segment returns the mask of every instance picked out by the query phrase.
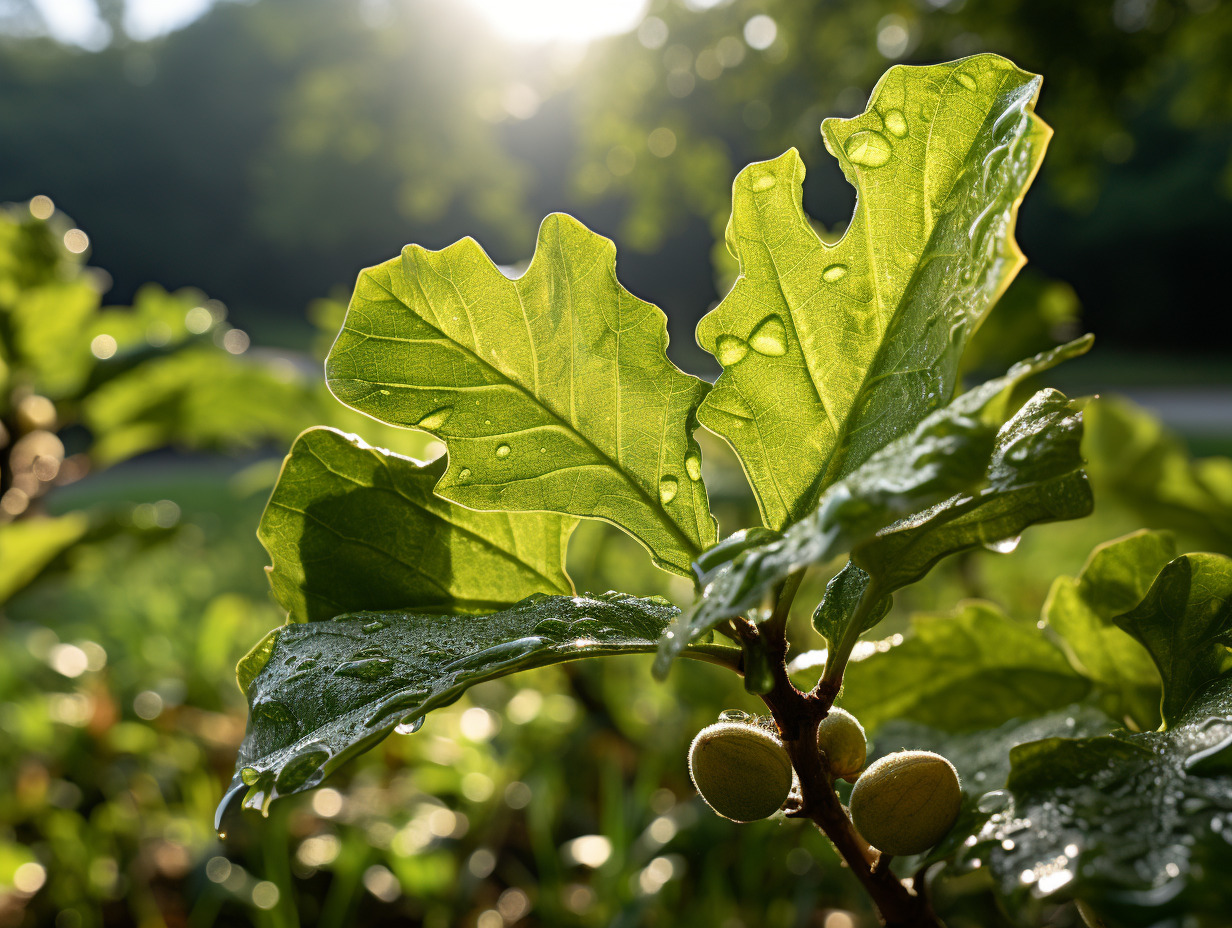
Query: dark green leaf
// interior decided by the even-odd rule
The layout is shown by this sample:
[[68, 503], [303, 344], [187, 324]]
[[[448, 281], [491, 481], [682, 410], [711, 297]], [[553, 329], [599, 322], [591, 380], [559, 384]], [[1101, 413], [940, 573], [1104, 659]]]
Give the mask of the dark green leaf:
[[1085, 697], [1090, 684], [1072, 669], [1062, 651], [1033, 626], [1011, 620], [991, 603], [970, 602], [955, 614], [913, 616], [906, 640], [847, 665], [840, 704], [858, 717], [870, 731], [893, 719], [920, 723], [944, 731], [964, 731], [994, 727], [1012, 719], [1039, 716]]
[[1201, 766], [1232, 743], [1232, 679], [1224, 677], [1195, 699], [1169, 731], [1075, 739], [1055, 737], [1014, 747], [1005, 806], [967, 840], [961, 863], [979, 859], [995, 878], [997, 888], [1011, 907], [1018, 907], [1030, 896], [1077, 896], [1112, 924], [1153, 924], [1166, 913], [1226, 917], [1226, 874], [1232, 858], [1227, 829], [1232, 828], [1232, 778], [1225, 773], [1201, 775]]
[[568, 215], [555, 214], [544, 220], [530, 267], [517, 281], [506, 277], [471, 238], [437, 252], [409, 245], [400, 257], [361, 273], [344, 325], [326, 363], [329, 386], [342, 401], [384, 422], [427, 430], [447, 442], [450, 462], [435, 492], [473, 509], [546, 511], [607, 520], [628, 531], [647, 547], [660, 565], [688, 576], [690, 562], [717, 537], [701, 476], [700, 451], [692, 433], [706, 384], [677, 370], [666, 358], [666, 321], [662, 311], [625, 291], [615, 276], [615, 246]]
[[[1010, 539], [1035, 522], [1079, 517], [1090, 511], [1091, 499], [1080, 456], [1081, 420], [1062, 395], [1053, 391], [1041, 391], [992, 437], [992, 430], [1003, 421], [1014, 388], [1029, 376], [1088, 349], [1090, 340], [1085, 338], [1014, 366], [1007, 374], [975, 388], [926, 418], [914, 431], [877, 452], [856, 471], [827, 490], [815, 512], [763, 546], [743, 550], [726, 566], [708, 566], [701, 600], [665, 644], [657, 672], [665, 673], [675, 648], [699, 638], [725, 619], [761, 606], [767, 592], [793, 572], [849, 551], [855, 564], [878, 581], [867, 612], [884, 615], [881, 598], [924, 575], [940, 558], [972, 546]], [[823, 622], [835, 633], [852, 619], [842, 611], [861, 601], [846, 582], [843, 602], [822, 607]], [[864, 578], [852, 574], [851, 584]]]
[[801, 208], [804, 165], [794, 148], [775, 160], [748, 166], [736, 178], [726, 240], [740, 267], [740, 277], [724, 301], [698, 324], [698, 341], [725, 369], [699, 412], [702, 423], [725, 438], [736, 450], [756, 492], [765, 525], [779, 529], [809, 514], [826, 488], [951, 399], [964, 344], [1024, 262], [1013, 236], [1017, 208], [1042, 158], [1051, 131], [1032, 113], [1041, 79], [992, 54], [930, 67], [891, 67], [874, 90], [865, 113], [850, 119], [826, 119], [821, 128], [825, 143], [857, 190], [855, 213], [841, 242], [823, 244]]
[[444, 459], [423, 463], [371, 447], [359, 439], [324, 427], [303, 432], [291, 449], [257, 531], [273, 562], [269, 577], [277, 599], [295, 621], [314, 621], [361, 610], [491, 611], [537, 593], [573, 593], [564, 568], [565, 547], [577, 520], [549, 513], [499, 513], [468, 510], [433, 495], [432, 488], [446, 468]]
[[1181, 556], [1167, 564], [1155, 579], [1145, 597], [1134, 609], [1116, 618], [1116, 623], [1145, 647], [1158, 668], [1163, 681], [1162, 715], [1166, 724], [1172, 725], [1179, 719], [1193, 696], [1232, 666], [1232, 559], [1219, 555], [1199, 553]]
[[[866, 573], [849, 561], [836, 576], [828, 582], [822, 601], [817, 607], [812, 618], [814, 627], [827, 641], [830, 648], [836, 648], [848, 630], [852, 616], [856, 614], [857, 608], [868, 587], [869, 578]], [[892, 596], [880, 597], [875, 607], [865, 612], [858, 634], [871, 628], [883, 619], [892, 606]]]
[[942, 558], [978, 545], [1012, 544], [1024, 529], [1034, 524], [1082, 517], [1090, 513], [1093, 503], [1080, 452], [1082, 416], [1062, 394], [1052, 390], [1041, 390], [1001, 429], [988, 470], [988, 485], [974, 494], [961, 494], [887, 528], [852, 552], [852, 560], [874, 578], [883, 595], [920, 579]]
[[981, 480], [986, 466], [995, 431], [979, 419], [947, 408], [930, 415], [910, 434], [881, 450], [860, 469], [828, 490], [815, 513], [766, 544], [742, 550], [732, 562], [705, 572], [711, 579], [691, 613], [680, 622], [664, 640], [655, 673], [665, 675], [672, 659], [688, 644], [701, 638], [720, 622], [761, 605], [773, 586], [795, 571], [832, 558], [905, 515]]
[[[229, 798], [248, 785], [247, 806], [265, 808], [274, 797], [313, 787], [349, 758], [373, 746], [401, 724], [409, 729], [428, 712], [454, 702], [469, 686], [521, 670], [590, 656], [654, 651], [656, 640], [678, 611], [665, 603], [617, 594], [577, 597], [534, 597], [504, 611], [480, 617], [373, 612], [344, 615], [331, 621], [284, 625], [260, 643], [240, 665], [241, 682], [247, 681], [249, 720]], [[713, 648], [702, 649], [732, 664], [738, 650]]]

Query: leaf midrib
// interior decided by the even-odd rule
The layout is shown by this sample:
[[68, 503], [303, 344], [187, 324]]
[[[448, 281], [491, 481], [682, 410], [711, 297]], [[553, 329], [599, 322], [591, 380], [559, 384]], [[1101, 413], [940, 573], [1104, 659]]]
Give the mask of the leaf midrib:
[[[920, 256], [902, 290], [902, 295], [889, 315], [880, 341], [853, 397], [850, 413], [843, 419], [827, 464], [807, 496], [801, 510], [806, 513], [815, 508], [822, 492], [836, 481], [846, 455], [843, 442], [850, 433], [855, 411], [869, 386], [870, 376], [885, 352], [889, 339], [885, 337], [901, 311], [907, 294], [912, 292], [921, 269], [925, 264], [925, 257], [932, 249], [933, 241], [940, 224], [933, 222], [924, 241]], [[980, 131], [974, 134], [970, 144], [964, 154], [964, 161], [980, 138], [994, 111], [991, 107], [985, 114]], [[870, 273], [874, 280], [874, 291], [880, 293], [873, 268], [873, 249], [869, 247]], [[871, 234], [871, 226], [865, 213], [866, 235]], [[930, 124], [930, 137], [936, 114], [935, 109]], [[1005, 82], [1004, 76], [995, 93], [999, 93]], [[925, 187], [923, 200], [927, 203], [929, 198]], [[946, 191], [947, 198], [952, 194], [954, 187]], [[857, 210], [863, 209], [861, 203], [857, 202]], [[937, 109], [941, 104], [940, 94], [937, 103]], [[879, 295], [876, 302], [881, 306], [881, 299]], [[928, 165], [926, 145], [925, 164]], [[963, 172], [958, 179], [966, 176], [967, 172]]]
[[[576, 436], [629, 485], [648, 505], [651, 511], [660, 514], [656, 521], [667, 528], [690, 557], [700, 553], [700, 547], [687, 537], [676, 523], [649, 493], [621, 466], [594, 443], [589, 437], [565, 420], [539, 397], [513, 378], [488, 362], [476, 351], [452, 338], [434, 323], [430, 322], [403, 301], [382, 281], [370, 274], [369, 278], [394, 300], [412, 312], [422, 321], [498, 378], [524, 394], [561, 426]], [[418, 274], [413, 274], [414, 284], [428, 307], [433, 306], [419, 280]], [[366, 333], [344, 323], [343, 329], [361, 337], [369, 337]], [[622, 526], [654, 551], [653, 547], [629, 526]], [[398, 336], [381, 336], [396, 341], [406, 341]], [[507, 281], [516, 291], [516, 281]], [[571, 367], [571, 389], [575, 378]], [[453, 387], [438, 387], [443, 391], [450, 391]], [[459, 292], [458, 298], [466, 305]]]

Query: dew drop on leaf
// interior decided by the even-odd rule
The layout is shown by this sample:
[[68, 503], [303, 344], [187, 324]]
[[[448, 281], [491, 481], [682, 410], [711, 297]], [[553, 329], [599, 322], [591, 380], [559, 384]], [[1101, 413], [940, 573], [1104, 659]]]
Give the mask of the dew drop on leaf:
[[1001, 811], [1008, 807], [1010, 798], [1009, 790], [999, 789], [984, 794], [977, 801], [977, 809], [983, 813], [992, 813]]
[[468, 468], [462, 468], [459, 473], [458, 476], [460, 480], [466, 480], [470, 478], [471, 474], [471, 470]]
[[749, 347], [745, 341], [732, 335], [720, 335], [716, 341], [716, 349], [715, 356], [722, 366], [727, 367], [735, 364], [744, 358], [748, 351]]
[[758, 176], [753, 180], [752, 187], [754, 191], [763, 191], [772, 188], [776, 183], [776, 179], [773, 174], [767, 173]]
[[962, 86], [971, 91], [975, 91], [977, 87], [976, 79], [968, 72], [964, 71], [960, 71], [955, 74], [956, 79]]
[[330, 753], [319, 742], [301, 751], [285, 764], [279, 772], [275, 784], [279, 792], [290, 793], [301, 789], [320, 769], [330, 757]]
[[784, 321], [777, 315], [770, 315], [759, 324], [751, 334], [748, 343], [754, 350], [763, 355], [776, 357], [784, 355], [787, 349], [787, 336]]
[[418, 428], [429, 430], [438, 429], [449, 417], [453, 411], [452, 407], [446, 406], [437, 409], [429, 413], [420, 419], [416, 424]]
[[1002, 554], [1009, 554], [1016, 550], [1021, 540], [1021, 535], [1016, 535], [1008, 538], [986, 543], [984, 547], [990, 551]]
[[685, 468], [691, 480], [698, 481], [702, 478], [701, 462], [698, 455], [690, 453], [685, 459]]
[[505, 458], [511, 453], [511, 449], [509, 445], [505, 444], [501, 444], [496, 449], [495, 453], [498, 458]]
[[832, 264], [824, 269], [822, 275], [823, 280], [827, 282], [835, 282], [841, 279], [847, 274], [848, 270], [847, 266], [843, 264]]
[[899, 138], [905, 137], [908, 133], [908, 128], [906, 120], [903, 113], [897, 109], [892, 109], [887, 112], [884, 117], [884, 123], [887, 130], [893, 135]]
[[275, 700], [264, 700], [254, 703], [251, 709], [251, 715], [258, 717], [265, 718], [277, 725], [288, 725], [298, 729], [298, 724], [290, 710], [283, 704]]
[[678, 480], [673, 476], [664, 476], [659, 483], [659, 495], [661, 502], [665, 505], [671, 502], [676, 496], [678, 489]]
[[884, 165], [891, 159], [892, 149], [890, 142], [881, 133], [871, 130], [865, 130], [853, 134], [847, 141], [845, 145], [845, 151], [849, 159], [854, 163], [868, 167], [878, 167]]
[[363, 659], [345, 662], [334, 670], [334, 676], [352, 677], [362, 679], [370, 680], [382, 678], [394, 670], [393, 661], [388, 658], [368, 657]]
[[395, 732], [399, 734], [413, 734], [419, 731], [422, 727], [425, 720], [424, 716], [420, 715], [418, 716], [409, 716], [403, 719], [395, 728]]

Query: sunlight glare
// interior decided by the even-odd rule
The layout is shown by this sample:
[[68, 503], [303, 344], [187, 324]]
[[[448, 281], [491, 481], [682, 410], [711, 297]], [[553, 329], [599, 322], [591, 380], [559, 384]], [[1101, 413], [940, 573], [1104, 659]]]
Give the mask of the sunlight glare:
[[649, 5], [649, 0], [524, 0], [469, 0], [470, 4], [489, 22], [495, 31], [508, 40], [529, 43], [567, 42], [582, 43], [601, 37], [631, 31], [641, 22]]

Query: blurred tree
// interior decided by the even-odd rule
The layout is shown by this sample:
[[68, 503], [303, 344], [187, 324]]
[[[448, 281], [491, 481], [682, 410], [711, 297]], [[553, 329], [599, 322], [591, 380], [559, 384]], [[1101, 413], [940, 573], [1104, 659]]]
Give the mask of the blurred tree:
[[[271, 0], [217, 4], [195, 24], [154, 42], [117, 42], [95, 54], [18, 37], [38, 28], [36, 7], [25, 0], [6, 6], [0, 68], [0, 198], [51, 193], [98, 234], [122, 301], [152, 272], [167, 287], [199, 282], [226, 300], [261, 339], [303, 342], [302, 306], [410, 240], [436, 248], [470, 232], [506, 264], [527, 258], [537, 220], [545, 211], [564, 208], [621, 240], [623, 279], [670, 310], [677, 351], [691, 343], [691, 324], [718, 295], [705, 257], [727, 221], [729, 184], [737, 167], [797, 145], [810, 169], [805, 206], [833, 232], [841, 234], [853, 196], [816, 132], [821, 117], [855, 112], [887, 61], [921, 62], [992, 49], [1048, 76], [1039, 111], [1058, 129], [1039, 192], [1025, 204], [1020, 238], [1039, 271], [1068, 281], [1106, 344], [1212, 348], [1232, 334], [1227, 316], [1160, 328], [1159, 308], [1178, 321], [1202, 302], [1204, 280], [1220, 272], [1232, 219], [1232, 108], [1226, 94], [1232, 4], [1218, 0], [1046, 0], [891, 0], [790, 3], [780, 0], [656, 0], [639, 30], [588, 47], [515, 45], [497, 38], [467, 5], [401, 0]], [[123, 17], [120, 0], [99, 0], [106, 18]]]

